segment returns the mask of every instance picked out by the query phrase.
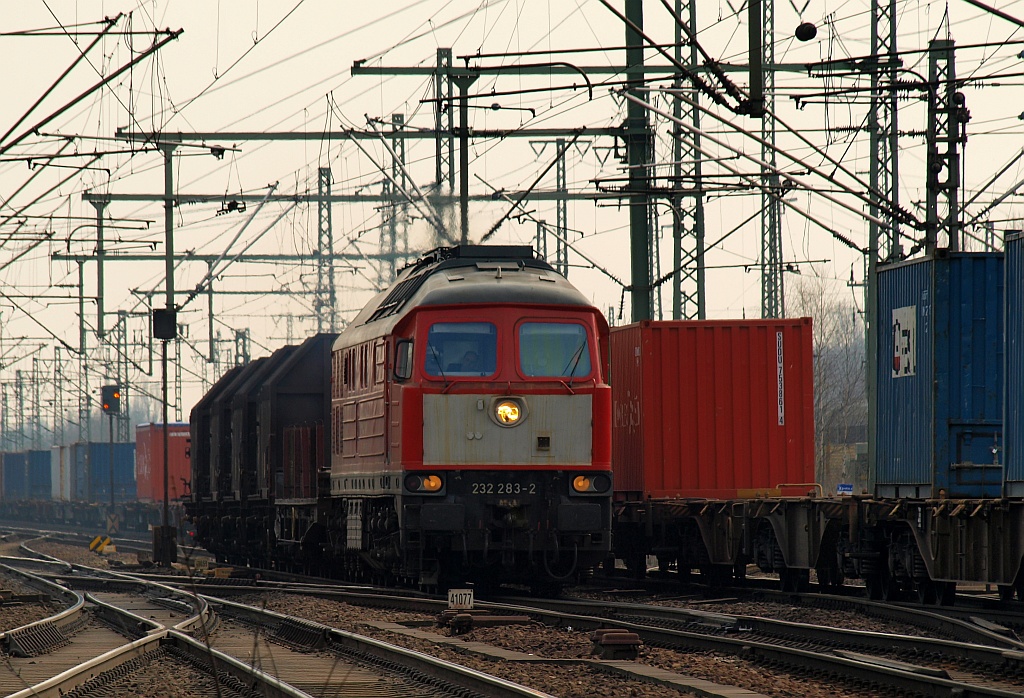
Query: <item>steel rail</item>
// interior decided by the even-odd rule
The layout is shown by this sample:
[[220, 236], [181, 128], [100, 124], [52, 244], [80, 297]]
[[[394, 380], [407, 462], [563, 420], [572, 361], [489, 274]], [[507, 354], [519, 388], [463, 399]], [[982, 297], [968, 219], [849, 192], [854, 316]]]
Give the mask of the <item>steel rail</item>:
[[[38, 576], [5, 564], [0, 564], [0, 568], [7, 574], [19, 577], [24, 584], [40, 591], [51, 598], [63, 598], [67, 607], [51, 616], [0, 633], [0, 644], [8, 655], [25, 655], [29, 646], [35, 651], [43, 651], [63, 641], [67, 634], [71, 633], [85, 622], [85, 596]], [[10, 558], [0, 558], [9, 562], [17, 561]]]
[[[945, 696], [961, 698], [1008, 698], [1021, 695], [1020, 690], [1006, 690], [967, 683], [933, 675], [926, 669], [872, 658], [854, 659], [842, 656], [754, 641], [747, 638], [729, 638], [688, 631], [665, 629], [628, 621], [566, 613], [541, 608], [537, 605], [512, 605], [493, 603], [479, 603], [480, 608], [501, 608], [505, 612], [514, 612], [533, 616], [544, 615], [546, 624], [569, 625], [575, 628], [596, 629], [612, 625], [637, 633], [647, 643], [665, 647], [685, 647], [702, 651], [715, 651], [731, 654], [750, 660], [831, 676], [841, 675], [870, 685], [880, 686], [928, 696]], [[1004, 651], [1008, 659], [1023, 659], [1024, 655]], [[535, 603], [532, 599], [525, 603]]]
[[[662, 628], [612, 617], [563, 612], [553, 609], [576, 603], [563, 599], [543, 600], [537, 599], [517, 600], [518, 603], [478, 602], [477, 607], [490, 610], [528, 615], [552, 626], [570, 626], [577, 629], [597, 629], [611, 626], [623, 628], [640, 635], [648, 644], [727, 653], [751, 660], [793, 668], [799, 671], [808, 670], [824, 675], [843, 675], [855, 681], [902, 690], [928, 696], [957, 696], [963, 698], [1007, 698], [1019, 696], [1020, 692], [976, 685], [938, 676], [929, 669], [881, 659], [817, 652], [799, 648], [780, 646], [747, 638], [731, 638], [690, 631]], [[357, 592], [344, 592], [327, 589], [303, 588], [300, 594], [337, 599], [366, 606], [424, 612], [436, 612], [448, 606], [445, 601]], [[1024, 653], [1004, 648], [993, 648], [993, 655], [981, 649], [977, 656], [993, 662], [997, 656], [1006, 662], [1024, 664]], [[253, 587], [219, 588], [211, 593], [253, 593]], [[913, 638], [923, 646], [922, 638]]]
[[301, 619], [212, 596], [202, 596], [223, 615], [231, 616], [262, 626], [268, 625], [301, 624], [312, 636], [317, 634], [337, 649], [363, 657], [369, 657], [389, 666], [407, 667], [414, 671], [444, 682], [496, 698], [553, 698], [550, 694], [415, 651], [311, 621]]
[[[960, 641], [1001, 646], [1014, 650], [1024, 651], [1024, 643], [981, 626], [971, 618], [987, 615], [985, 610], [977, 609], [960, 609], [950, 606], [927, 609], [908, 604], [895, 604], [869, 600], [864, 598], [814, 593], [799, 594], [765, 589], [756, 593], [768, 600], [779, 600], [791, 603], [795, 596], [803, 603], [820, 608], [854, 610], [869, 616], [912, 625], [924, 629], [945, 633]], [[1024, 615], [1019, 615], [1019, 620], [1024, 621]]]

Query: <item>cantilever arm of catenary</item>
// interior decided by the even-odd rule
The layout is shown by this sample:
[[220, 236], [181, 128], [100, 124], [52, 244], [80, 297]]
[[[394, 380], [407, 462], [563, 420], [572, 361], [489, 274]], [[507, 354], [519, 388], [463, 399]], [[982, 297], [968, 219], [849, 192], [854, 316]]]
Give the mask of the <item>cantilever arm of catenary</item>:
[[[736, 153], [785, 179], [799, 185], [803, 184], [791, 175], [772, 167], [764, 161], [744, 153], [685, 122], [685, 120], [678, 119], [645, 101], [626, 93], [626, 98], [637, 103], [708, 140]], [[862, 253], [867, 252], [834, 229], [794, 204], [786, 200], [784, 196], [761, 183], [758, 178], [745, 175], [723, 162], [720, 166], [774, 197], [783, 204], [828, 232], [844, 244]], [[883, 221], [823, 192], [816, 193], [835, 204], [852, 212], [857, 216], [876, 223], [888, 230], [889, 226]], [[696, 148], [704, 155], [710, 154], [703, 148]]]
[[[787, 173], [756, 157], [709, 134], [649, 103], [626, 93], [626, 98], [637, 103], [695, 134], [720, 146], [803, 188], [803, 183], [793, 175]], [[778, 152], [799, 165], [807, 167], [809, 171], [826, 179], [850, 194], [871, 205], [876, 205], [870, 198], [846, 186], [832, 178], [814, 166], [778, 149]], [[857, 215], [886, 229], [891, 228], [887, 222], [837, 198], [821, 191], [815, 193]], [[767, 142], [744, 129], [734, 126], [740, 132], [752, 138], [761, 145], [766, 146]]]
[[[872, 207], [880, 208], [896, 219], [918, 227], [918, 222], [903, 211], [886, 206], [884, 201], [872, 199], [869, 195], [842, 183], [833, 176], [770, 142], [762, 138], [752, 131], [743, 128], [689, 99], [678, 90], [669, 88], [662, 91], [680, 99], [741, 134], [753, 140], [763, 147], [770, 150], [807, 169], [812, 173], [821, 177]], [[849, 174], [845, 168], [840, 167], [844, 173]], [[855, 176], [854, 178], [858, 184], [863, 185]], [[870, 195], [872, 188], [866, 187]], [[887, 224], [882, 227], [889, 228]]]
[[[439, 235], [452, 244], [456, 242], [448, 233], [439, 214], [430, 203], [428, 199], [418, 187], [410, 174], [406, 169], [404, 164], [387, 142], [383, 135], [376, 128], [375, 124], [367, 117], [368, 126], [376, 133], [396, 164], [401, 170], [420, 200], [414, 198], [388, 173], [387, 169], [378, 164], [357, 139], [351, 139], [374, 165], [409, 202], [418, 209], [435, 228]], [[430, 210], [424, 211], [420, 202]]]
[[629, 287], [614, 275], [574, 247], [572, 243], [552, 229], [547, 223], [536, 218], [518, 202], [515, 201], [504, 192], [498, 189], [482, 178], [478, 175], [474, 174], [476, 178], [495, 193], [505, 199], [508, 203], [513, 204], [513, 208], [519, 208], [524, 217], [544, 227], [545, 231], [557, 239], [565, 244], [567, 248], [571, 249], [594, 268], [601, 272], [623, 288]]
[[220, 255], [208, 268], [207, 274], [199, 281], [194, 289], [181, 305], [179, 309], [191, 302], [221, 271], [218, 267], [225, 258], [230, 250], [254, 219], [278, 186], [279, 182], [275, 182], [268, 187], [268, 191], [252, 213], [246, 219], [230, 242], [225, 246], [224, 250]]
[[[606, 0], [599, 0], [603, 5], [634, 31], [655, 50], [665, 57], [686, 78], [714, 101], [738, 113], [738, 108], [731, 105], [705, 83], [686, 66], [672, 56], [660, 45]], [[817, 154], [862, 186], [877, 198], [871, 205], [880, 206], [885, 197], [863, 181], [853, 172], [817, 145], [813, 143], [797, 129], [792, 127], [772, 110], [766, 106], [764, 113]], [[739, 101], [749, 96], [717, 69], [712, 60], [708, 65], [722, 82], [728, 93]], [[889, 212], [893, 217], [919, 229], [923, 229], [923, 224], [906, 211], [897, 210]], [[695, 107], [708, 113], [715, 119], [722, 118], [698, 104], [691, 102]], [[677, 18], [681, 27], [689, 33], [688, 27]], [[711, 58], [701, 49], [706, 58]], [[724, 122], [735, 128], [731, 122]], [[792, 157], [783, 152], [785, 156]]]

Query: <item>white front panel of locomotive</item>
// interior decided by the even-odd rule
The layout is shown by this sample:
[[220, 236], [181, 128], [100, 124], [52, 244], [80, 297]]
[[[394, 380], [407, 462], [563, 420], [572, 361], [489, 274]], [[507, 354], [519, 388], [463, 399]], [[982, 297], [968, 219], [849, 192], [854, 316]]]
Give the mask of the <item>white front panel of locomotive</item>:
[[469, 464], [492, 465], [558, 465], [581, 466], [590, 465], [592, 457], [592, 397], [588, 395], [532, 395], [518, 396], [526, 405], [522, 422], [513, 426], [500, 426], [491, 415], [496, 401], [505, 396], [483, 395], [432, 395], [424, 395], [424, 465], [448, 465]]

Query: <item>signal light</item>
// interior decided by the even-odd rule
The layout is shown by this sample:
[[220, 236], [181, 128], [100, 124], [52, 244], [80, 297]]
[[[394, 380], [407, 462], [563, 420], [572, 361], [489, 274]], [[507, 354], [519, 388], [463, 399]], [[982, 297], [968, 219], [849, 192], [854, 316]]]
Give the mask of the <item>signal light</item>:
[[119, 385], [107, 385], [101, 387], [101, 405], [104, 413], [111, 415], [120, 413], [120, 407], [121, 393]]

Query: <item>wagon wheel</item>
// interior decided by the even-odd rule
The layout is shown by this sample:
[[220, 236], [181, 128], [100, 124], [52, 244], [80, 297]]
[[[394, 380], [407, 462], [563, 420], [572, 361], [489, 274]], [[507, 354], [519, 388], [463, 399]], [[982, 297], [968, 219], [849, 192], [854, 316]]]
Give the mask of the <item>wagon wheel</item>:
[[647, 555], [643, 552], [638, 552], [627, 555], [624, 560], [631, 578], [638, 579], [645, 579], [647, 571]]
[[887, 574], [882, 577], [881, 597], [883, 601], [890, 602], [897, 601], [901, 596], [900, 590], [896, 582]]
[[820, 593], [834, 593], [842, 587], [845, 579], [843, 572], [837, 561], [832, 560], [830, 565], [827, 561], [820, 566], [815, 568], [818, 581], [819, 589]]
[[882, 600], [885, 596], [885, 591], [889, 586], [888, 574], [883, 575], [880, 571], [866, 575], [865, 579], [868, 595], [871, 600]]
[[558, 598], [562, 592], [562, 583], [546, 581], [544, 582], [536, 582], [530, 585], [530, 593], [532, 597], [539, 598]]
[[727, 566], [713, 564], [709, 562], [700, 566], [701, 581], [707, 586], [709, 591], [728, 585], [731, 580], [731, 568]]
[[784, 592], [799, 593], [805, 592], [809, 585], [809, 570], [789, 568], [784, 568], [780, 573], [781, 588]]

